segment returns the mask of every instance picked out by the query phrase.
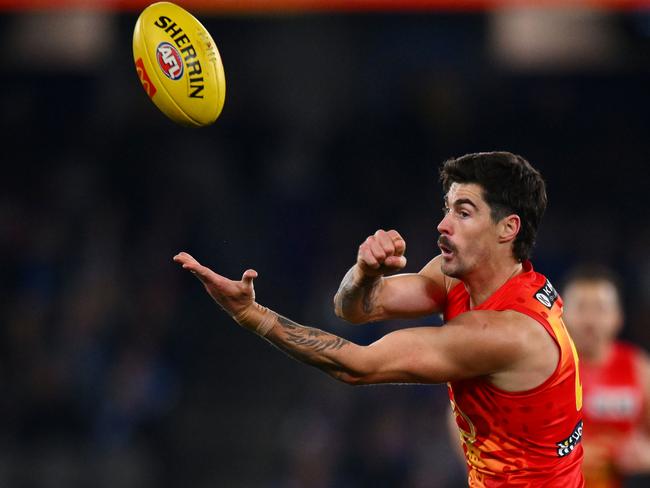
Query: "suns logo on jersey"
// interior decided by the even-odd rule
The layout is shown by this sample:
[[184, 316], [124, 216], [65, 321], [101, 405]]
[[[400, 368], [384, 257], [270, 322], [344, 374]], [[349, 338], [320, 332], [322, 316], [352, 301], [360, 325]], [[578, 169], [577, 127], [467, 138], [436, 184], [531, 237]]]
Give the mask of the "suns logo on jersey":
[[177, 80], [181, 78], [184, 70], [182, 58], [176, 47], [168, 42], [161, 42], [156, 49], [156, 55], [159, 66], [165, 75], [172, 80]]
[[583, 433], [583, 422], [584, 421], [580, 420], [574, 429], [571, 435], [566, 439], [560, 442], [556, 443], [558, 457], [562, 457], [566, 456], [571, 453], [580, 442], [581, 442]]

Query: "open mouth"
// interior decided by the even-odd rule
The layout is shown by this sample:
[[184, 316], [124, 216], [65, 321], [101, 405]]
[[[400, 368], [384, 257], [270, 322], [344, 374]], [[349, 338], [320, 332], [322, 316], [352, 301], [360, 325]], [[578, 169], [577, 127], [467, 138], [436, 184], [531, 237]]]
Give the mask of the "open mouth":
[[441, 236], [438, 240], [437, 244], [442, 253], [443, 257], [451, 257], [455, 251], [455, 247], [451, 244], [446, 236]]

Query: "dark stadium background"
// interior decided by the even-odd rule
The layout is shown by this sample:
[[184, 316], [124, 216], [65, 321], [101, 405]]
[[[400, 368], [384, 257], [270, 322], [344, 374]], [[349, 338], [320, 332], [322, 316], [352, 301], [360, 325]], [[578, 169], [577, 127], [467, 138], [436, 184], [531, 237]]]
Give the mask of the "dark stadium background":
[[[448, 402], [444, 386], [348, 387], [293, 361], [230, 321], [210, 300], [197, 281], [171, 263], [173, 254], [185, 249], [226, 276], [237, 277], [249, 266], [258, 270], [258, 301], [292, 318], [366, 343], [402, 323], [350, 326], [334, 317], [331, 300], [362, 239], [379, 228], [397, 228], [407, 240], [408, 271], [416, 271], [434, 255], [442, 198], [436, 170], [444, 159], [474, 151], [505, 149], [523, 154], [546, 175], [550, 202], [534, 255], [535, 266], [559, 285], [568, 267], [585, 260], [609, 264], [624, 277], [627, 314], [625, 338], [650, 348], [650, 200], [650, 15], [642, 10], [553, 10], [549, 18], [533, 9], [543, 34], [536, 40], [528, 23], [513, 35], [507, 9], [458, 13], [427, 11], [344, 13], [199, 13], [220, 48], [228, 80], [225, 109], [215, 126], [194, 130], [173, 125], [147, 99], [134, 70], [130, 43], [136, 12], [44, 10], [0, 13], [0, 126], [2, 171], [0, 186], [0, 487], [343, 487], [463, 487], [465, 471], [453, 455], [444, 420]], [[559, 47], [544, 55], [544, 44], [559, 39]]]

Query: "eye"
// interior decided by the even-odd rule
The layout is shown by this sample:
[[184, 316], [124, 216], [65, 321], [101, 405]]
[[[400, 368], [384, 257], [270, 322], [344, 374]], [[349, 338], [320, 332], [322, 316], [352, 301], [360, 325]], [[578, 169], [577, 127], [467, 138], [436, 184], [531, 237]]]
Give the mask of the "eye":
[[442, 208], [442, 211], [443, 215], [447, 215], [450, 211], [450, 208], [445, 206], [445, 207]]
[[461, 217], [462, 218], [466, 218], [470, 216], [470, 214], [469, 212], [464, 210], [461, 210], [458, 212]]

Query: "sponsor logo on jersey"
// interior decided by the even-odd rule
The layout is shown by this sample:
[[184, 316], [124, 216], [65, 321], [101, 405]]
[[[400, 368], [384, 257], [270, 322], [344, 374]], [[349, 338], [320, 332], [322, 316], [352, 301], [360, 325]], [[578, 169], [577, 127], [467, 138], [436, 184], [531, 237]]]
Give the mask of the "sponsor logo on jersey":
[[142, 58], [138, 58], [136, 61], [136, 70], [142, 85], [144, 89], [150, 98], [153, 98], [157, 91], [156, 87], [151, 81], [145, 69], [144, 64]]
[[535, 298], [546, 307], [550, 310], [559, 296], [558, 293], [547, 278], [546, 284], [535, 293]]
[[159, 66], [165, 75], [172, 80], [177, 80], [181, 78], [184, 70], [182, 58], [177, 48], [168, 42], [161, 42], [156, 49], [156, 55]]
[[566, 439], [560, 442], [556, 443], [558, 457], [564, 457], [570, 454], [581, 441], [583, 432], [583, 422], [584, 421], [580, 420], [574, 429], [571, 435]]

